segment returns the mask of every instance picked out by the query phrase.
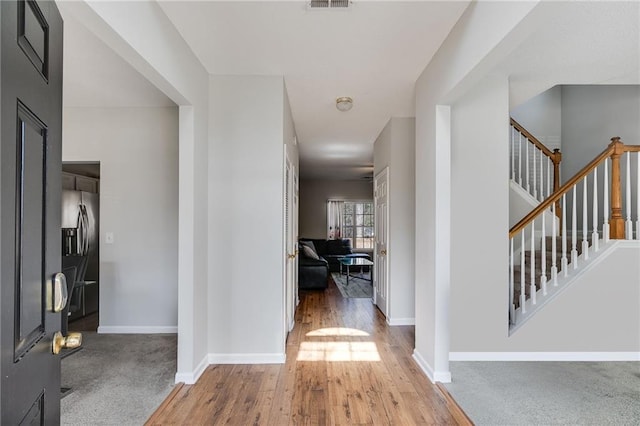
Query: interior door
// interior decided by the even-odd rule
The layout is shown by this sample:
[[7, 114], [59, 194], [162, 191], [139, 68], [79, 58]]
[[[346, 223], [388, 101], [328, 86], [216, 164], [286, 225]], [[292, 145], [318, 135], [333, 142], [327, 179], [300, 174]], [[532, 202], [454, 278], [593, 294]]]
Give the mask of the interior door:
[[[295, 167], [293, 170], [293, 192], [292, 190], [293, 200], [292, 218], [293, 226], [293, 248], [295, 248], [295, 256], [293, 264], [293, 280], [294, 298], [295, 306], [299, 304], [298, 285], [298, 273], [299, 251], [298, 243], [299, 233], [299, 184], [298, 175]], [[295, 308], [294, 306], [294, 316], [295, 314]]]
[[296, 271], [295, 272], [296, 245], [294, 229], [293, 210], [293, 184], [294, 174], [293, 165], [285, 154], [286, 161], [285, 184], [285, 243], [286, 251], [285, 256], [286, 260], [285, 273], [285, 298], [286, 320], [286, 331], [288, 332], [292, 330], [294, 324], [295, 302], [295, 291], [294, 287]]
[[53, 281], [53, 275], [61, 269], [61, 134], [62, 112], [62, 20], [53, 1], [0, 1], [0, 184], [0, 306], [0, 373], [0, 421], [3, 425], [32, 424], [58, 424], [60, 420], [60, 358], [52, 353], [53, 334], [60, 330], [61, 320], [59, 309], [62, 299], [62, 280]]
[[388, 263], [388, 168], [384, 168], [374, 179], [375, 234], [374, 297], [374, 302], [385, 316], [388, 317], [389, 311]]

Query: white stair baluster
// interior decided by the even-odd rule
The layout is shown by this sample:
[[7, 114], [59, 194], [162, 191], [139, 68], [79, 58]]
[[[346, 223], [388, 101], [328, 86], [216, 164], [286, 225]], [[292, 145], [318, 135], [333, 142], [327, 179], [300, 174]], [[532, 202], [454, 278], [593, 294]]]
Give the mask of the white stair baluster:
[[631, 153], [627, 151], [626, 156], [626, 168], [627, 166], [626, 175], [626, 196], [625, 200], [626, 208], [626, 212], [627, 218], [625, 224], [625, 237], [629, 240], [633, 239], [633, 227], [631, 217], [631, 177], [630, 179], [631, 172], [630, 161]]
[[520, 274], [520, 304], [521, 312], [524, 313], [526, 312], [525, 304], [526, 296], [526, 285], [525, 274], [526, 270], [525, 253], [526, 247], [525, 240], [526, 242], [525, 233], [525, 228], [521, 232], [521, 260], [520, 267], [521, 265]]
[[577, 249], [577, 211], [576, 207], [577, 185], [576, 183], [573, 187], [572, 213], [572, 243], [571, 258], [571, 262], [573, 269], [577, 269], [578, 265], [577, 260], [578, 256]]
[[515, 324], [515, 316], [514, 293], [514, 241], [513, 237], [510, 241], [510, 270], [509, 293], [509, 310], [510, 316], [509, 314], [511, 324]]
[[546, 197], [548, 198], [551, 194], [551, 165], [552, 163], [550, 159], [548, 157], [546, 162], [547, 164], [547, 174], [546, 178], [547, 182], [547, 192]]
[[535, 199], [538, 199], [537, 186], [537, 181], [538, 177], [536, 171], [536, 154], [537, 148], [534, 144], [532, 148], [533, 162], [533, 171], [532, 169], [533, 177], [533, 192], [532, 194]]
[[521, 133], [518, 133], [518, 182], [521, 187], [522, 185], [522, 137]]
[[547, 294], [547, 290], [546, 285], [547, 281], [546, 268], [547, 259], [546, 258], [546, 236], [545, 221], [546, 211], [542, 212], [541, 219], [542, 219], [541, 228], [541, 237], [542, 235], [541, 244], [541, 261], [540, 259], [541, 267], [540, 285], [541, 287], [542, 293], [545, 297]]
[[603, 227], [602, 232], [603, 236], [603, 240], [605, 244], [609, 242], [610, 231], [609, 220], [609, 189], [608, 166], [608, 157], [604, 161], [604, 174], [603, 179], [604, 183], [603, 190], [603, 201], [604, 205], [603, 210]]
[[551, 277], [554, 286], [558, 286], [557, 279], [557, 271], [558, 273], [557, 264], [557, 228], [556, 223], [557, 219], [556, 214], [556, 203], [554, 202], [551, 207], [552, 217], [552, 239], [551, 256], [552, 260], [551, 267]]
[[542, 201], [545, 199], [544, 184], [544, 175], [543, 170], [544, 158], [546, 157], [542, 151], [540, 151], [539, 156], [540, 161], [539, 168], [539, 173], [540, 177], [539, 184], [539, 200]]
[[587, 176], [585, 176], [583, 182], [583, 202], [582, 208], [583, 212], [582, 219], [582, 232], [583, 236], [582, 245], [582, 253], [585, 260], [589, 258], [588, 228], [588, 216], [587, 211], [588, 211], [587, 188]]
[[568, 252], [567, 241], [567, 237], [568, 229], [566, 217], [566, 193], [562, 195], [562, 217], [561, 221], [562, 239], [561, 269], [562, 272], [563, 270], [563, 274], [566, 278], [568, 275], [568, 260], [567, 256]]
[[636, 190], [636, 239], [640, 240], [640, 151], [638, 151], [636, 156], [637, 158], [637, 162], [636, 175], [637, 177]]
[[593, 208], [592, 213], [593, 217], [592, 224], [593, 229], [592, 234], [592, 249], [594, 253], [599, 251], [599, 244], [598, 221], [598, 180], [597, 165], [593, 173]]
[[525, 138], [525, 172], [526, 188], [527, 192], [531, 194], [530, 185], [529, 164], [529, 145], [528, 139]]
[[511, 130], [511, 178], [515, 183], [515, 129], [512, 125]]
[[531, 221], [531, 239], [530, 246], [531, 250], [530, 263], [531, 263], [530, 268], [530, 280], [531, 278], [530, 287], [530, 296], [532, 304], [535, 305], [536, 303], [536, 289], [535, 282], [536, 284], [535, 271], [535, 263], [536, 265], [535, 259], [536, 255], [535, 248], [535, 219]]

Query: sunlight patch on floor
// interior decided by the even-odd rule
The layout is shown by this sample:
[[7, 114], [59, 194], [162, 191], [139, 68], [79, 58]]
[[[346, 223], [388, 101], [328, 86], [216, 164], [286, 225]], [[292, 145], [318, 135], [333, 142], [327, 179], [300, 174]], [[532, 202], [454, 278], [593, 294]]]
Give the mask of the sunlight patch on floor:
[[375, 342], [301, 342], [297, 360], [300, 361], [327, 361], [331, 362], [352, 361], [369, 361], [373, 362], [381, 360]]
[[369, 333], [357, 329], [340, 327], [334, 327], [332, 328], [324, 328], [311, 331], [306, 334], [306, 336], [311, 337], [341, 336], [369, 336]]

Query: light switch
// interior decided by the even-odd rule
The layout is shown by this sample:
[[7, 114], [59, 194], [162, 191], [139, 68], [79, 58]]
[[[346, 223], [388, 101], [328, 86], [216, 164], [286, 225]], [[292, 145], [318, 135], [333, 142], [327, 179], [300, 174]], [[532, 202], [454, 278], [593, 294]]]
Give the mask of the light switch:
[[113, 244], [114, 242], [114, 236], [113, 232], [106, 232], [105, 235], [105, 243], [108, 244]]

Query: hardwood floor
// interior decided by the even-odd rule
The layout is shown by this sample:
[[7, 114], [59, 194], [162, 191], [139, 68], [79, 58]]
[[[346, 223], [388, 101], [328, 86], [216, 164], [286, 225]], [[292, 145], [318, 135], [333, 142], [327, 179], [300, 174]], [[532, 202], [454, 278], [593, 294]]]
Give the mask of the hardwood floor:
[[68, 326], [70, 331], [91, 331], [96, 332], [98, 327], [99, 321], [99, 312], [95, 312], [84, 317], [71, 321]]
[[344, 299], [333, 284], [325, 292], [302, 292], [293, 330], [289, 335], [286, 352], [288, 361], [282, 365], [217, 365], [208, 367], [196, 384], [178, 387], [167, 399], [148, 421], [148, 425], [172, 424], [283, 425], [437, 425], [472, 424], [426, 377], [412, 359], [414, 328], [410, 326], [388, 327], [383, 317], [368, 299]]

